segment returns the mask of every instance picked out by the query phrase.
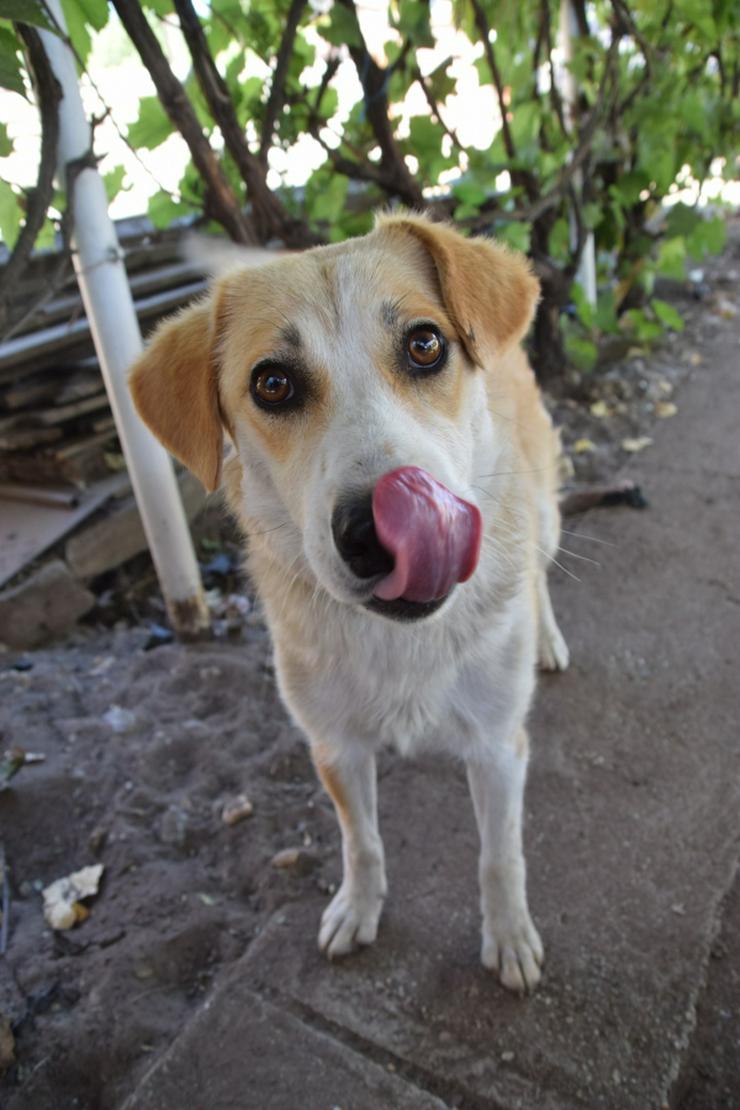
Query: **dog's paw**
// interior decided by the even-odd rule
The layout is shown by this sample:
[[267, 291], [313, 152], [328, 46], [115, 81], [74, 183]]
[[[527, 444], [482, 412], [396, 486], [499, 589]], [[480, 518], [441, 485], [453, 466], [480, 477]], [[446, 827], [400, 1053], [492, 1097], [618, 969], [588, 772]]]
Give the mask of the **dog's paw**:
[[564, 672], [568, 667], [570, 659], [569, 650], [564, 638], [557, 625], [553, 624], [552, 627], [540, 630], [538, 642], [538, 664], [541, 670], [549, 672]]
[[350, 893], [343, 885], [323, 912], [318, 938], [319, 948], [331, 959], [345, 956], [359, 947], [372, 944], [376, 939], [379, 921], [383, 905], [383, 895], [368, 892]]
[[484, 926], [481, 959], [485, 967], [498, 973], [502, 985], [508, 989], [520, 993], [534, 990], [541, 977], [541, 968], [544, 958], [544, 949], [538, 933], [526, 910], [523, 915], [513, 922], [500, 923], [490, 928]]

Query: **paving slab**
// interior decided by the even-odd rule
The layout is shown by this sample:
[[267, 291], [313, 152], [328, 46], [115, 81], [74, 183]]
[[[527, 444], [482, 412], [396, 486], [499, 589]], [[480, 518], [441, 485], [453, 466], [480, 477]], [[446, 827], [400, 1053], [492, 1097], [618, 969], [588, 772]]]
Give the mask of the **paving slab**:
[[[571, 564], [582, 581], [554, 577], [555, 602], [574, 660], [568, 674], [543, 679], [532, 720], [533, 758], [527, 797], [526, 833], [531, 907], [547, 947], [546, 973], [538, 993], [525, 1000], [508, 995], [478, 963], [476, 835], [462, 769], [450, 761], [384, 759], [380, 787], [381, 822], [389, 865], [390, 896], [376, 946], [333, 966], [315, 948], [323, 897], [303, 898], [276, 916], [231, 973], [230, 986], [269, 1000], [274, 1022], [296, 1023], [324, 1037], [316, 1051], [329, 1065], [393, 1067], [410, 1085], [419, 1104], [507, 1110], [573, 1110], [578, 1107], [651, 1110], [676, 1105], [679, 1075], [694, 1035], [712, 947], [720, 930], [723, 900], [733, 884], [740, 827], [740, 756], [736, 662], [740, 628], [740, 562], [737, 556], [740, 497], [740, 382], [736, 340], [719, 338], [714, 363], [697, 370], [679, 395], [679, 415], [656, 430], [654, 446], [637, 460], [630, 474], [643, 484], [651, 509], [596, 511], [566, 527], [594, 540], [568, 536], [563, 545], [601, 562]], [[234, 1036], [198, 1038], [199, 1025], [179, 1039], [153, 1073], [130, 1107], [175, 1107], [152, 1092], [169, 1090], [167, 1074], [228, 1071]], [[302, 1101], [289, 1104], [265, 1087], [256, 1106], [333, 1106], [320, 1079], [300, 1054], [291, 1062], [265, 1040], [253, 1090], [273, 1075], [301, 1085]], [[210, 1012], [218, 1030], [240, 1022], [226, 986], [214, 998]], [[220, 1079], [208, 1106], [252, 1106]], [[384, 1094], [366, 1105], [401, 1106]], [[253, 1035], [246, 1015], [243, 1044]]]
[[445, 1104], [321, 1031], [280, 1010], [250, 991], [242, 980], [218, 989], [161, 1059], [151, 1069], [121, 1110], [268, 1110], [378, 1110], [382, 1107], [400, 1110], [445, 1110]]

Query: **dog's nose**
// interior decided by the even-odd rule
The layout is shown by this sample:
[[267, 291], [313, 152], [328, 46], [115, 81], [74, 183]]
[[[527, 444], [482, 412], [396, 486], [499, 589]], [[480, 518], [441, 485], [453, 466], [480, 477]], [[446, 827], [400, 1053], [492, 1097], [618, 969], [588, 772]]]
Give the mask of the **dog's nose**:
[[333, 537], [339, 554], [358, 578], [367, 579], [381, 575], [387, 575], [393, 569], [394, 559], [380, 544], [376, 534], [372, 510], [372, 495], [368, 494], [362, 498], [338, 503], [334, 511], [331, 524]]

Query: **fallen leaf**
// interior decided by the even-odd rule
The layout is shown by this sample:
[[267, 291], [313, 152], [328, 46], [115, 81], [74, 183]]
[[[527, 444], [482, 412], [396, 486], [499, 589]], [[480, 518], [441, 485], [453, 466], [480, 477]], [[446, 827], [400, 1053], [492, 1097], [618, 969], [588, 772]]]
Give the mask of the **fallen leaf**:
[[603, 400], [598, 400], [590, 405], [590, 412], [595, 416], [599, 418], [604, 418], [610, 416], [610, 410], [605, 401]]
[[666, 379], [660, 379], [657, 384], [659, 389], [664, 395], [669, 396], [673, 393], [674, 387], [672, 383]]
[[55, 930], [69, 930], [89, 916], [89, 910], [82, 904], [82, 900], [94, 896], [98, 891], [100, 880], [104, 870], [104, 864], [96, 864], [81, 869], [52, 883], [43, 890], [44, 916], [48, 924]]
[[581, 454], [591, 452], [595, 450], [595, 444], [589, 438], [579, 438], [573, 445], [573, 451], [577, 454]]
[[675, 403], [667, 401], [661, 401], [656, 403], [655, 410], [657, 416], [662, 419], [674, 416], [678, 410]]
[[641, 451], [652, 444], [653, 440], [647, 436], [639, 437], [628, 437], [622, 440], [622, 448], [626, 451], [632, 453], [636, 453]]

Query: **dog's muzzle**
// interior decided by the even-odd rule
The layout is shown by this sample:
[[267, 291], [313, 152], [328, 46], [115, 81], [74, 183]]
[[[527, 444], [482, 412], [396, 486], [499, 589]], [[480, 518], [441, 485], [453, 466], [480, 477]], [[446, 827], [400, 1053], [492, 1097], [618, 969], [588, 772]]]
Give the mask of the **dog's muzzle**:
[[379, 479], [372, 494], [338, 504], [332, 518], [332, 532], [338, 552], [355, 576], [363, 580], [376, 579], [369, 607], [390, 616], [401, 618], [426, 615], [438, 608], [457, 583], [466, 581], [474, 572], [479, 556], [482, 534], [482, 521], [478, 508], [454, 494], [425, 471], [415, 467], [404, 467], [390, 472]]

